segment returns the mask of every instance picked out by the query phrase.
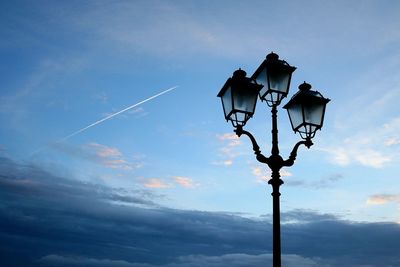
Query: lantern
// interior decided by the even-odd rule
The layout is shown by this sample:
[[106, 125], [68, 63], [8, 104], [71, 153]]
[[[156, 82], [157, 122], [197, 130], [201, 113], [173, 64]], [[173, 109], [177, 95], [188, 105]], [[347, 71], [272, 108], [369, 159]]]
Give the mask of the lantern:
[[240, 69], [234, 72], [232, 78], [229, 78], [224, 85], [218, 95], [221, 99], [226, 120], [230, 120], [234, 127], [240, 126], [244, 126], [254, 113], [258, 94], [262, 86], [256, 83], [253, 79], [246, 77], [246, 72]]
[[278, 55], [274, 53], [270, 53], [257, 69], [251, 77], [256, 80], [257, 83], [264, 86], [259, 93], [260, 99], [267, 102], [268, 106], [279, 105], [282, 99], [287, 96], [289, 90], [291, 78], [292, 74], [296, 68], [289, 65], [286, 61], [280, 60]]
[[317, 91], [309, 90], [311, 89], [311, 85], [305, 82], [299, 86], [299, 92], [296, 93], [284, 107], [288, 112], [291, 124], [294, 131], [300, 133], [300, 136], [304, 139], [310, 139], [314, 137], [316, 131], [322, 128], [326, 106], [330, 99], [325, 98]]

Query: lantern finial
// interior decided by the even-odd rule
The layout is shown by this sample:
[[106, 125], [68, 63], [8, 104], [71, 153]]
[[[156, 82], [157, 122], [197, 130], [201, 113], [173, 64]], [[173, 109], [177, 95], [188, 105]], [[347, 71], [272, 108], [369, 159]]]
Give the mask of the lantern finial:
[[268, 60], [272, 60], [270, 61], [274, 60], [274, 61], [279, 59], [279, 58], [278, 54], [277, 54], [273, 52], [272, 52], [266, 56], [267, 61]]
[[238, 70], [234, 71], [233, 76], [233, 78], [245, 78], [247, 73], [243, 70], [240, 68]]
[[312, 86], [304, 81], [303, 83], [298, 86], [299, 90], [302, 91], [307, 91], [311, 89], [312, 87]]

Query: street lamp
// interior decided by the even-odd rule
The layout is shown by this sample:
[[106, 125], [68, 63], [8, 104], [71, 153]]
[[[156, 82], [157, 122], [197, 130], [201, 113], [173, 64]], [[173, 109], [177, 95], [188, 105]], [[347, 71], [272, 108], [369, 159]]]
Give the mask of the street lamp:
[[289, 90], [291, 78], [292, 74], [296, 68], [289, 65], [286, 61], [280, 60], [278, 55], [274, 53], [270, 53], [257, 69], [251, 77], [263, 86], [260, 92], [260, 99], [267, 102], [268, 106], [279, 105], [282, 99], [287, 96]]
[[[279, 188], [284, 182], [280, 179], [280, 169], [283, 167], [288, 167], [293, 165], [297, 155], [297, 151], [300, 145], [304, 145], [309, 149], [313, 144], [311, 140], [315, 135], [316, 131], [322, 129], [326, 105], [330, 100], [324, 97], [317, 91], [311, 90], [311, 85], [305, 82], [299, 86], [299, 90], [289, 101], [284, 107], [287, 110], [292, 127], [295, 133], [298, 132], [303, 140], [298, 142], [293, 148], [289, 157], [285, 160], [279, 155], [277, 120], [277, 107], [288, 94], [292, 74], [296, 68], [289, 65], [286, 61], [280, 60], [278, 55], [274, 53], [270, 53], [257, 69], [251, 78], [246, 77], [246, 72], [240, 69], [234, 72], [233, 76], [227, 80], [218, 95], [221, 99], [226, 121], [230, 120], [235, 129], [234, 131], [239, 137], [244, 134], [249, 137], [252, 143], [256, 158], [260, 162], [268, 165], [271, 170], [271, 179], [267, 182], [272, 185], [273, 208], [273, 267], [281, 267], [281, 248], [280, 225], [280, 204], [279, 199], [280, 195]], [[271, 155], [267, 157], [262, 154], [254, 136], [248, 131], [243, 130], [243, 127], [246, 123], [253, 115], [255, 110], [257, 94], [261, 100], [266, 102], [271, 109], [272, 117], [272, 142]]]
[[246, 72], [238, 68], [233, 74], [232, 78], [228, 78], [228, 79], [217, 96], [221, 98], [224, 112], [226, 120], [231, 120], [233, 127], [244, 126], [254, 113], [258, 94], [262, 86], [258, 84], [252, 79], [246, 77]]
[[306, 140], [314, 137], [317, 130], [322, 129], [325, 112], [326, 105], [330, 100], [323, 97], [322, 94], [317, 91], [311, 91], [311, 85], [304, 82], [304, 83], [299, 86], [299, 90], [292, 98], [283, 108], [287, 109], [291, 124], [294, 131], [299, 133], [302, 138]]

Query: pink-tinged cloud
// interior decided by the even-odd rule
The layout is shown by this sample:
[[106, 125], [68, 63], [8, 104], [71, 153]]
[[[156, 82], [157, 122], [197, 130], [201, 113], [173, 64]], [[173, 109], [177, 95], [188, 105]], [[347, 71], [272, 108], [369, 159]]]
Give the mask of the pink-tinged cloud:
[[382, 205], [391, 202], [400, 203], [400, 194], [375, 194], [377, 195], [370, 196], [367, 200], [367, 204], [370, 205]]
[[[271, 175], [271, 171], [266, 167], [262, 168], [258, 166], [252, 168], [252, 173], [256, 178], [258, 180], [256, 181], [261, 183], [266, 182], [270, 179]], [[280, 172], [281, 177], [287, 177], [292, 176], [292, 173], [285, 169], [281, 169]]]
[[95, 150], [96, 155], [103, 158], [108, 157], [118, 157], [122, 156], [122, 153], [116, 148], [111, 147], [107, 147], [107, 146], [92, 142], [92, 143], [87, 144], [87, 147], [89, 147]]
[[399, 144], [400, 144], [400, 138], [394, 137], [390, 138], [389, 137], [386, 141], [385, 139], [385, 145], [388, 146], [393, 146]]
[[167, 188], [171, 187], [171, 185], [162, 181], [161, 179], [155, 178], [148, 178], [150, 179], [145, 179], [147, 180], [144, 184], [145, 187], [150, 188]]
[[175, 176], [171, 178], [173, 178], [174, 182], [183, 187], [189, 188], [193, 188], [197, 186], [198, 185], [194, 184], [193, 180], [187, 177], [177, 176]]
[[240, 140], [236, 134], [232, 133], [226, 133], [222, 135], [217, 135], [218, 140], [219, 140], [223, 142], [227, 142], [227, 146], [232, 147], [234, 147], [240, 145]]
[[217, 135], [217, 139], [222, 143], [223, 143], [222, 147], [219, 150], [219, 154], [222, 159], [223, 157], [223, 160], [215, 162], [213, 163], [217, 165], [229, 166], [233, 164], [233, 159], [239, 156], [241, 154], [237, 151], [237, 147], [242, 144], [240, 140], [235, 133], [226, 133], [221, 135]]
[[229, 166], [233, 164], [233, 160], [227, 159], [229, 160], [217, 161], [215, 161], [211, 164], [215, 165], [218, 165]]
[[104, 145], [92, 142], [84, 146], [85, 150], [94, 155], [95, 161], [108, 168], [122, 170], [131, 170], [139, 168], [142, 166], [142, 162], [129, 162], [124, 158], [122, 153], [118, 149], [113, 147], [109, 147]]

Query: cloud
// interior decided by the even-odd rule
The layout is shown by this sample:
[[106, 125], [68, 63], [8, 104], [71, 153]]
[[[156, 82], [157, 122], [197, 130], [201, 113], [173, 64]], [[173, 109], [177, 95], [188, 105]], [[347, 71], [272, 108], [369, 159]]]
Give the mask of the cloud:
[[148, 188], [168, 188], [172, 186], [171, 184], [165, 182], [158, 178], [146, 178], [144, 182], [144, 186]]
[[303, 179], [301, 180], [294, 177], [288, 178], [290, 179], [285, 179], [285, 184], [289, 186], [299, 186], [309, 188], [318, 189], [327, 188], [331, 188], [333, 184], [343, 179], [345, 177], [341, 174], [332, 174], [315, 181], [307, 181]]
[[140, 157], [135, 157], [130, 161], [128, 161], [119, 149], [114, 147], [110, 147], [105, 145], [93, 142], [88, 143], [78, 147], [68, 144], [64, 142], [59, 142], [51, 144], [52, 147], [69, 155], [76, 157], [82, 158], [101, 165], [101, 166], [112, 169], [128, 171], [134, 170], [142, 167], [143, 163], [140, 159]]
[[399, 66], [398, 54], [381, 58], [361, 74], [358, 78], [351, 81], [343, 88], [343, 91], [353, 91], [347, 97], [352, 100], [340, 104], [340, 106], [336, 106], [335, 114], [327, 115], [334, 117], [335, 124], [332, 133], [334, 134], [327, 133], [327, 143], [323, 144], [323, 151], [329, 154], [330, 161], [336, 164], [344, 166], [354, 164], [375, 168], [381, 168], [397, 162], [399, 158], [399, 151], [397, 145], [400, 139], [400, 120], [397, 100], [400, 96], [399, 83], [400, 85]]
[[235, 158], [241, 155], [237, 148], [241, 145], [241, 141], [238, 136], [234, 133], [224, 133], [226, 134], [217, 135], [217, 140], [219, 140], [221, 144], [222, 142], [222, 147], [219, 148], [219, 156], [224, 159], [218, 161], [214, 161], [213, 164], [216, 165], [230, 166], [232, 165]]
[[95, 158], [97, 162], [106, 167], [114, 169], [125, 170], [131, 170], [136, 169], [141, 167], [141, 163], [130, 163], [126, 161], [123, 157], [122, 153], [116, 148], [107, 146], [92, 142], [84, 146], [84, 149], [88, 150], [89, 153], [94, 153], [96, 157]]
[[222, 153], [227, 155], [230, 156], [233, 149], [241, 144], [241, 141], [238, 136], [234, 133], [224, 133], [226, 134], [218, 135], [217, 136], [218, 140], [224, 143], [224, 147], [219, 150], [222, 152]]
[[97, 143], [90, 143], [86, 145], [89, 149], [93, 149], [95, 152], [96, 156], [101, 157], [99, 158], [118, 157], [122, 156], [122, 153], [116, 148], [108, 147]]
[[130, 263], [126, 261], [122, 260], [100, 259], [77, 256], [55, 255], [51, 255], [47, 255], [39, 259], [37, 262], [40, 266], [52, 266], [77, 267], [82, 266], [91, 267], [150, 267], [154, 265], [142, 264]]
[[[344, 178], [342, 174], [333, 174], [322, 178], [316, 181], [307, 181], [303, 179], [301, 180], [294, 177], [292, 173], [285, 168], [283, 168], [279, 171], [281, 176], [284, 181], [285, 185], [294, 187], [298, 186], [310, 188], [319, 189], [329, 187], [334, 183]], [[252, 166], [252, 173], [255, 178], [257, 182], [262, 183], [268, 182], [271, 177], [271, 172], [267, 166], [263, 168], [258, 166]]]
[[382, 205], [390, 202], [399, 203], [400, 203], [400, 194], [377, 194], [369, 197], [368, 196], [367, 203], [369, 205]]
[[[228, 266], [264, 266], [270, 264], [272, 229], [270, 217], [251, 219], [242, 217], [231, 213], [181, 210], [164, 207], [156, 203], [162, 199], [148, 191], [110, 188], [61, 177], [45, 171], [39, 167], [25, 162], [18, 162], [2, 157], [0, 163], [0, 248], [3, 266], [130, 266], [144, 267], [163, 266], [167, 267]], [[397, 223], [361, 223], [341, 220], [335, 216], [311, 211], [296, 210], [282, 214], [282, 248], [285, 253], [283, 259], [285, 266], [306, 266], [381, 267], [398, 266], [398, 254], [400, 227]]]
[[397, 152], [389, 152], [377, 147], [376, 144], [382, 143], [378, 140], [380, 136], [375, 136], [372, 138], [366, 137], [362, 138], [359, 136], [354, 136], [344, 140], [341, 145], [337, 145], [334, 147], [330, 147], [320, 148], [321, 151], [327, 152], [330, 156], [330, 160], [334, 163], [339, 165], [344, 166], [354, 163], [360, 164], [364, 166], [375, 168], [382, 168], [387, 164], [393, 161]]
[[233, 164], [233, 160], [228, 159], [228, 160], [219, 161], [215, 161], [211, 164], [216, 165], [231, 166]]
[[336, 216], [331, 214], [322, 214], [315, 211], [303, 209], [297, 209], [283, 213], [281, 217], [282, 223], [300, 223], [302, 224], [307, 223], [311, 223], [316, 221], [321, 222], [332, 221], [336, 221], [340, 219]]
[[[68, 256], [52, 255], [48, 255], [40, 259], [38, 262], [41, 266], [64, 266], [68, 267], [79, 266], [89, 266], [137, 267], [155, 267], [159, 266], [170, 267], [201, 267], [205, 266], [216, 267], [224, 267], [228, 266], [235, 267], [251, 266], [253, 267], [272, 266], [272, 254], [266, 254], [252, 255], [248, 254], [227, 254], [218, 256], [196, 255], [192, 255], [179, 257], [177, 261], [169, 264], [163, 265], [144, 264], [132, 263], [125, 261], [118, 260], [100, 259]], [[323, 264], [319, 259], [312, 259], [306, 258], [296, 255], [284, 255], [282, 257], [282, 265], [289, 267], [330, 267], [330, 265]]]
[[[87, 65], [84, 59], [67, 53], [57, 58], [51, 58], [45, 57], [31, 65], [31, 61], [26, 63], [32, 71], [26, 75], [19, 77], [20, 82], [17, 87], [6, 88], [10, 91], [4, 91], [0, 96], [0, 114], [5, 115], [5, 120], [10, 127], [23, 132], [27, 131], [26, 124], [32, 120], [32, 114], [39, 106], [46, 107], [55, 106], [57, 110], [69, 108], [69, 104], [66, 100], [63, 93], [65, 90], [65, 84], [61, 84], [65, 78], [73, 75], [86, 69]], [[29, 129], [29, 131], [37, 130], [37, 129]]]
[[173, 176], [172, 178], [175, 182], [177, 184], [183, 187], [188, 188], [193, 188], [197, 186], [191, 178], [180, 176]]
[[[271, 176], [271, 172], [267, 166], [266, 166], [263, 168], [262, 168], [258, 166], [253, 166], [252, 169], [252, 173], [256, 178], [258, 182], [268, 182]], [[281, 177], [288, 177], [292, 176], [292, 173], [290, 172], [285, 168], [284, 168], [280, 170], [280, 173]]]
[[169, 180], [170, 181], [165, 181], [166, 179], [156, 178], [143, 178], [141, 179], [144, 186], [148, 188], [161, 188], [159, 189], [175, 187], [177, 185], [181, 187], [188, 188], [194, 188], [200, 185], [196, 183], [191, 179], [192, 178], [181, 176], [173, 176], [167, 179]]
[[[272, 266], [272, 254], [259, 254], [255, 255], [247, 254], [224, 254], [226, 255], [216, 256], [194, 255], [184, 257], [180, 257], [178, 263], [168, 264], [167, 267], [198, 267], [202, 266], [221, 267], [231, 266], [232, 267], [252, 266], [256, 267], [267, 266]], [[288, 255], [282, 254], [282, 265], [289, 267], [299, 267], [297, 266], [306, 267], [329, 267], [330, 265], [321, 264], [317, 258], [316, 260], [302, 257], [297, 255]]]
[[[166, 57], [182, 58], [184, 54], [190, 57], [194, 54], [229, 57], [243, 57], [244, 53], [249, 53], [248, 46], [253, 46], [251, 53], [260, 52], [264, 53], [265, 47], [258, 45], [262, 43], [277, 43], [274, 39], [265, 35], [252, 34], [247, 30], [241, 29], [241, 33], [250, 37], [245, 45], [240, 42], [236, 42], [236, 35], [226, 28], [226, 23], [221, 22], [221, 17], [227, 16], [220, 12], [217, 21], [213, 14], [208, 13], [210, 7], [214, 10], [219, 9], [229, 13], [233, 12], [239, 15], [237, 7], [238, 3], [232, 6], [228, 6], [223, 3], [213, 3], [212, 6], [179, 4], [161, 1], [156, 1], [151, 4], [138, 2], [132, 3], [127, 2], [114, 4], [90, 5], [90, 9], [80, 10], [81, 15], [77, 21], [68, 19], [64, 23], [84, 32], [89, 32], [95, 37], [93, 41], [97, 41], [103, 45], [111, 46], [117, 51], [128, 51], [132, 54], [148, 54]], [[232, 26], [237, 32], [240, 26], [236, 27]], [[157, 14], [157, 16], [151, 16], [147, 14]]]
[[400, 144], [400, 138], [396, 137], [391, 137], [385, 140], [385, 145], [387, 146], [391, 146], [395, 145]]

